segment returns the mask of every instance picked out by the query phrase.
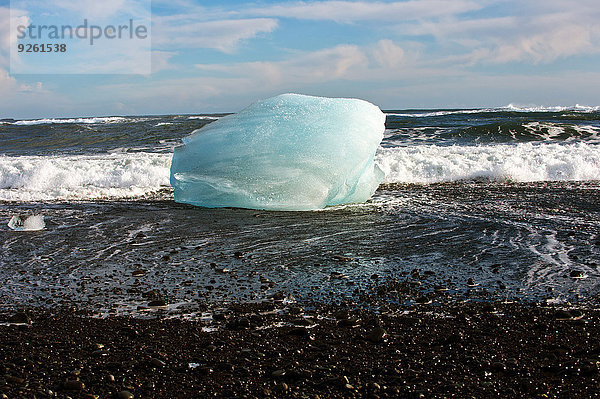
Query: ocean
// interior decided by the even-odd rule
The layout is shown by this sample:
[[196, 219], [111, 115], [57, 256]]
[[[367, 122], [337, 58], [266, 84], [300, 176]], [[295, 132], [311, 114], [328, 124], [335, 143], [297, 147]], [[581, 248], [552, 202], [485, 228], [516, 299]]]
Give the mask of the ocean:
[[[387, 177], [369, 202], [312, 212], [273, 212], [239, 209], [206, 209], [175, 203], [169, 183], [169, 169], [173, 148], [187, 135], [225, 114], [107, 117], [0, 121], [0, 280], [0, 304], [3, 308], [68, 306], [90, 310], [96, 314], [145, 314], [149, 300], [161, 298], [173, 314], [198, 315], [207, 304], [278, 299], [290, 301], [312, 300], [359, 303], [379, 289], [385, 301], [410, 305], [436, 291], [436, 302], [496, 299], [558, 303], [594, 299], [600, 290], [600, 107], [522, 108], [511, 106], [487, 109], [409, 110], [386, 111], [386, 134], [375, 158]], [[36, 232], [12, 231], [7, 225], [14, 215], [43, 215], [46, 227]]]

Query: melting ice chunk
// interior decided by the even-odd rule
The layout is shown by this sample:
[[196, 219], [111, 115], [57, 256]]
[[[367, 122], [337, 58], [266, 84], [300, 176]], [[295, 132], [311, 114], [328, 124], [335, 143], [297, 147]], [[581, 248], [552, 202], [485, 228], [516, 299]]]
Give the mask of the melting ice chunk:
[[385, 116], [377, 106], [359, 99], [324, 98], [293, 94], [285, 94], [252, 104], [237, 114], [224, 117], [196, 131], [183, 139], [184, 145], [175, 148], [171, 168], [171, 184], [174, 188], [175, 201], [206, 207], [233, 207], [275, 210], [312, 210], [334, 205], [364, 202], [370, 198], [385, 175], [374, 162], [374, 155], [382, 139], [385, 128]]
[[36, 231], [43, 230], [45, 227], [44, 217], [40, 215], [23, 216], [17, 215], [11, 218], [8, 224], [8, 227], [16, 231]]

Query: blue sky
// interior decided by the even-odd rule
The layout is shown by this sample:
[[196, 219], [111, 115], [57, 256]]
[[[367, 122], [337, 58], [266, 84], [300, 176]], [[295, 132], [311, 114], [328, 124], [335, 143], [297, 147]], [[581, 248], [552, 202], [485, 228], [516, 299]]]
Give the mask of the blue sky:
[[[258, 99], [287, 92], [338, 97], [355, 97], [369, 100], [384, 109], [425, 108], [487, 107], [509, 105], [600, 105], [600, 8], [595, 0], [529, 0], [525, 1], [501, 0], [315, 1], [230, 1], [152, 0], [152, 74], [145, 75], [10, 75], [9, 70], [9, 1], [0, 0], [0, 117], [28, 118], [73, 116], [234, 112]], [[88, 4], [101, 14], [103, 8], [122, 6], [124, 0], [79, 0], [76, 4]], [[62, 4], [72, 0], [53, 0]]]

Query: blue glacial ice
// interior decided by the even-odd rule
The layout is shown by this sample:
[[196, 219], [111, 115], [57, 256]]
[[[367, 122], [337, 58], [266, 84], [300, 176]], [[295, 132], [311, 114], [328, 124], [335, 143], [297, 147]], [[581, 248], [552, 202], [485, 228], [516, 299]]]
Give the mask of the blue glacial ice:
[[220, 119], [195, 131], [183, 139], [183, 145], [176, 148], [172, 160], [170, 182], [174, 189], [175, 201], [205, 207], [233, 207], [270, 210], [314, 210], [336, 205], [365, 202], [371, 197], [384, 177], [384, 173], [374, 162], [375, 153], [383, 137], [385, 116], [377, 106], [363, 100], [353, 99], [316, 97], [294, 94], [285, 94], [254, 103], [240, 112]]

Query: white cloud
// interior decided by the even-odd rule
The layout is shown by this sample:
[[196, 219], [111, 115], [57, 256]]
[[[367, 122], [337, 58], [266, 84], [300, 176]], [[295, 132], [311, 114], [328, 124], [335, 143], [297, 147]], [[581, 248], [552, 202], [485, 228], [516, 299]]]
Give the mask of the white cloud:
[[224, 65], [195, 65], [201, 71], [225, 73], [233, 77], [241, 77], [257, 84], [261, 87], [267, 87], [272, 89], [294, 85], [323, 82], [352, 77], [363, 73], [368, 66], [369, 60], [364, 51], [356, 45], [342, 45], [327, 49], [305, 53], [299, 53], [285, 60], [274, 62], [249, 62]]
[[267, 18], [242, 19], [199, 22], [187, 15], [159, 17], [153, 18], [153, 45], [166, 49], [175, 47], [194, 48], [212, 48], [228, 53], [233, 51], [245, 40], [253, 38], [262, 33], [270, 33], [278, 27], [278, 20]]
[[562, 2], [559, 10], [555, 2], [535, 2], [536, 8], [527, 3], [513, 3], [513, 15], [497, 17], [460, 18], [450, 18], [438, 21], [429, 21], [397, 26], [397, 32], [406, 35], [432, 35], [440, 45], [450, 47], [456, 43], [463, 48], [462, 54], [446, 58], [446, 62], [462, 60], [467, 64], [502, 64], [510, 62], [547, 63], [557, 59], [578, 55], [600, 53], [600, 26], [597, 22], [600, 18], [600, 8], [588, 1], [583, 0], [566, 9]]
[[177, 52], [159, 51], [152, 51], [151, 59], [152, 65], [152, 73], [157, 73], [161, 71], [166, 70], [177, 69], [177, 66], [170, 63], [171, 58], [178, 54]]
[[387, 68], [395, 68], [400, 66], [404, 60], [405, 53], [403, 49], [397, 45], [392, 41], [388, 39], [384, 39], [379, 41], [372, 51], [373, 57], [376, 62], [381, 66]]
[[[44, 107], [49, 103], [57, 104], [62, 102], [62, 100], [57, 99], [44, 87], [42, 82], [25, 83], [21, 82], [9, 74], [9, 56], [11, 43], [10, 26], [11, 10], [7, 7], [0, 7], [0, 110], [4, 116], [13, 117], [20, 113], [29, 112], [32, 108], [39, 107]], [[27, 22], [27, 17], [26, 13], [19, 10], [13, 10], [19, 17], [19, 23]]]
[[126, 8], [126, 0], [104, 0], [100, 1], [94, 0], [53, 0], [53, 6], [58, 7], [64, 10], [75, 12], [80, 15], [89, 17], [102, 18], [110, 17], [122, 11]]
[[241, 13], [274, 17], [316, 20], [331, 20], [343, 23], [348, 23], [360, 21], [387, 21], [394, 22], [427, 18], [433, 18], [464, 13], [482, 8], [481, 2], [462, 0], [413, 0], [398, 2], [391, 2], [343, 1], [333, 0], [329, 1], [307, 2], [301, 1], [265, 7], [251, 8], [241, 11]]

